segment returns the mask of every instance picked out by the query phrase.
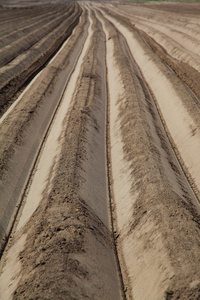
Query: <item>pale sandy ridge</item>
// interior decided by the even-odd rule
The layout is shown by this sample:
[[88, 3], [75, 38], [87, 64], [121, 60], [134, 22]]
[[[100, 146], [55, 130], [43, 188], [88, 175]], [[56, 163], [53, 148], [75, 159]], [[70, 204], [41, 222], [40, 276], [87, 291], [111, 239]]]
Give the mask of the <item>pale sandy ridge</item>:
[[[110, 11], [103, 11], [104, 5], [96, 3], [82, 3], [83, 17], [71, 39], [79, 39], [84, 34], [78, 62], [70, 72], [70, 77], [61, 102], [42, 148], [20, 211], [1, 261], [0, 272], [0, 300], [36, 298], [53, 300], [76, 299], [115, 300], [119, 299], [152, 300], [192, 300], [199, 297], [200, 285], [199, 263], [200, 259], [199, 243], [200, 227], [199, 204], [183, 171], [183, 165], [187, 165], [186, 173], [198, 187], [199, 176], [198, 171], [199, 159], [197, 155], [200, 144], [198, 106], [190, 90], [161, 59], [161, 54], [150, 47], [141, 31], [132, 27], [128, 20], [115, 13], [112, 5], [108, 4]], [[18, 106], [23, 113], [23, 101], [19, 101], [3, 121], [7, 121]], [[56, 67], [57, 59], [53, 58], [51, 71]], [[84, 24], [89, 26], [88, 34], [86, 29], [78, 30]], [[153, 15], [153, 9], [143, 9], [148, 14]], [[62, 56], [60, 52], [62, 62], [72, 56]], [[51, 90], [53, 96], [56, 85], [54, 86]], [[33, 85], [39, 81], [41, 73]]]
[[[18, 220], [15, 232], [15, 237], [18, 231], [25, 225], [39, 205], [41, 200], [42, 200], [44, 191], [50, 192], [51, 188], [52, 188], [51, 183], [54, 178], [58, 159], [60, 155], [64, 129], [63, 124], [73, 96], [80, 70], [85, 55], [92, 35], [91, 24], [90, 24], [87, 41], [80, 56], [75, 70], [68, 83], [68, 87], [64, 93], [62, 103], [53, 123], [46, 142], [42, 150], [31, 184], [26, 193], [26, 196], [21, 214], [18, 216]], [[22, 243], [14, 243], [7, 253], [4, 259], [6, 263], [3, 268], [0, 279], [0, 290], [1, 292], [0, 299], [12, 299], [12, 294], [20, 278], [19, 273], [20, 275], [21, 265], [19, 259], [19, 253], [24, 250], [25, 241]], [[17, 268], [12, 268], [13, 263], [17, 263]], [[26, 239], [25, 234], [20, 239]], [[15, 253], [14, 259], [13, 257], [13, 253]], [[39, 77], [40, 73], [36, 76]], [[20, 101], [20, 97], [18, 101]], [[10, 110], [12, 110], [11, 106]]]
[[19, 101], [13, 105], [11, 110], [6, 114], [0, 127], [0, 148], [1, 158], [0, 163], [1, 173], [0, 192], [2, 201], [0, 202], [1, 208], [0, 234], [1, 238], [1, 248], [4, 242], [4, 238], [13, 222], [9, 217], [14, 217], [18, 209], [18, 205], [23, 194], [24, 188], [34, 165], [34, 161], [42, 144], [43, 137], [51, 122], [52, 116], [57, 108], [66, 83], [73, 69], [81, 50], [87, 34], [87, 23], [84, 16], [80, 22], [80, 27], [76, 27], [73, 35], [64, 46], [60, 49], [59, 53], [46, 67], [40, 74], [40, 77], [36, 76], [32, 81], [32, 83], [20, 97]]
[[67, 87], [63, 95], [63, 99], [58, 112], [54, 121], [52, 125], [52, 128], [48, 135], [48, 138], [43, 149], [38, 162], [34, 176], [32, 180], [30, 188], [27, 192], [24, 206], [16, 228], [16, 231], [20, 230], [23, 226], [30, 218], [38, 206], [43, 197], [43, 193], [47, 188], [47, 193], [51, 191], [52, 185], [53, 180], [55, 175], [55, 171], [57, 167], [57, 162], [61, 152], [61, 147], [64, 136], [65, 127], [63, 126], [66, 115], [69, 108], [74, 95], [77, 82], [80, 71], [81, 66], [83, 62], [86, 52], [91, 41], [92, 32], [91, 27], [92, 27], [90, 18], [90, 26], [88, 32], [88, 37], [78, 61], [74, 71], [67, 85]]
[[[145, 88], [145, 80], [141, 85], [143, 79], [153, 78], [157, 88], [155, 94], [158, 98], [159, 92], [165, 88], [167, 79], [162, 81], [161, 71], [156, 70], [158, 63], [141, 50], [137, 43], [131, 43], [132, 35], [127, 33], [125, 29], [117, 19], [111, 18], [103, 11], [103, 15], [116, 26], [116, 30], [109, 29], [108, 21], [104, 27], [107, 34], [107, 53], [108, 81], [111, 110], [110, 114], [111, 154], [114, 203], [113, 202], [117, 240], [117, 246], [126, 293], [127, 299], [168, 299], [167, 297], [174, 294], [186, 300], [195, 293], [195, 289], [198, 284], [198, 270], [188, 265], [191, 258], [188, 254], [186, 261], [183, 257], [187, 254], [177, 249], [181, 244], [186, 246], [189, 241], [188, 237], [181, 238], [180, 244], [175, 242], [176, 233], [171, 231], [170, 226], [177, 227], [175, 218], [170, 221], [170, 210], [177, 211], [177, 216], [183, 210], [185, 201], [192, 205], [191, 201], [199, 207], [198, 203], [178, 163], [165, 134], [161, 134], [163, 128], [155, 105], [149, 105], [150, 101], [154, 102]], [[128, 76], [126, 63], [131, 61], [130, 56], [124, 57], [126, 45], [121, 44], [123, 51], [118, 46], [117, 28], [128, 41], [131, 53], [138, 65], [142, 64], [141, 68], [144, 78], [139, 75], [136, 67], [132, 67], [132, 78]], [[164, 96], [175, 101], [177, 94], [170, 90]], [[192, 214], [186, 222], [186, 227], [191, 226], [192, 232], [197, 225], [191, 222]], [[195, 255], [198, 246], [196, 238], [194, 249], [191, 243], [191, 256]], [[181, 279], [182, 273], [187, 267], [188, 276]], [[139, 115], [136, 107], [132, 108], [137, 100], [140, 108]], [[180, 272], [180, 265], [177, 269], [176, 260], [180, 261], [183, 270]], [[181, 104], [181, 112], [186, 108]], [[150, 85], [152, 92], [156, 89]], [[170, 291], [171, 286], [176, 291]], [[174, 248], [176, 252], [172, 254]]]
[[[127, 16], [132, 24], [136, 25], [137, 28], [143, 30], [163, 47], [173, 57], [190, 65], [195, 69], [199, 71], [200, 70], [199, 61], [199, 49], [198, 51], [199, 43], [199, 39], [200, 33], [195, 31], [195, 28], [198, 28], [198, 23], [194, 25], [197, 27], [190, 29], [186, 28], [192, 23], [191, 18], [186, 19], [186, 18], [183, 19], [183, 23], [179, 27], [177, 24], [177, 20], [174, 20], [164, 14], [163, 19], [155, 21], [149, 15], [137, 18], [135, 14], [137, 10], [137, 7], [134, 11], [128, 10], [124, 11], [114, 7], [114, 11], [121, 15]], [[184, 26], [186, 22], [187, 26]], [[187, 38], [190, 38], [189, 42]], [[141, 8], [138, 10], [141, 11]], [[176, 27], [177, 33], [175, 30]]]
[[[176, 79], [176, 87], [175, 87], [156, 63], [151, 59], [149, 57], [142, 46], [132, 35], [130, 30], [129, 30], [111, 17], [107, 16], [112, 22], [114, 22], [125, 37], [130, 48], [132, 54], [139, 66], [146, 80], [153, 92], [157, 100], [160, 109], [169, 131], [186, 166], [189, 173], [200, 191], [200, 158], [199, 154], [200, 144], [200, 131], [198, 128], [194, 118], [184, 105], [180, 95], [180, 89], [182, 93], [182, 97], [186, 97], [192, 99], [189, 101], [194, 102], [191, 96], [182, 84]], [[167, 75], [168, 73], [167, 67], [165, 71]], [[177, 94], [176, 88], [178, 90]]]
[[[140, 244], [139, 239], [152, 229], [156, 232], [155, 226], [151, 220], [145, 219], [146, 224], [138, 230], [138, 235], [134, 237], [133, 234], [129, 236], [128, 231], [131, 226], [131, 222], [134, 204], [139, 196], [139, 191], [132, 192], [132, 183], [137, 180], [131, 172], [131, 161], [128, 162], [125, 158], [124, 149], [125, 145], [122, 139], [120, 112], [120, 107], [121, 103], [126, 101], [126, 88], [120, 74], [121, 72], [114, 59], [114, 44], [107, 30], [106, 26], [103, 21], [107, 39], [107, 58], [108, 80], [110, 103], [110, 124], [111, 156], [113, 183], [114, 201], [117, 229], [120, 235], [118, 245], [119, 255], [123, 277], [125, 281], [125, 286], [127, 290], [126, 295], [127, 299], [151, 299], [161, 299], [163, 290], [168, 288], [170, 280], [174, 273], [167, 258], [166, 250], [162, 243], [162, 237], [157, 234], [154, 238], [157, 240], [155, 248], [151, 249], [145, 253]], [[164, 267], [165, 271], [161, 271], [160, 266], [161, 260]], [[143, 267], [139, 260], [145, 261], [146, 267]], [[143, 253], [140, 258], [139, 252]], [[124, 269], [124, 263], [126, 267]]]
[[[5, 296], [11, 299], [21, 296], [21, 289], [30, 296], [30, 291], [40, 293], [47, 294], [46, 287], [51, 281], [48, 276], [60, 276], [58, 272], [65, 272], [62, 280], [55, 280], [54, 287], [58, 289], [59, 284], [65, 292], [72, 299], [73, 295], [81, 299], [88, 294], [90, 298], [99, 299], [121, 299], [121, 294], [110, 230], [109, 205], [107, 192], [105, 139], [105, 108], [106, 104], [105, 85], [103, 77], [105, 66], [101, 66], [96, 57], [96, 51], [92, 50], [94, 38], [97, 42], [95, 46], [98, 54], [104, 52], [103, 34], [100, 30], [100, 24], [93, 18], [89, 17], [90, 23], [87, 40], [84, 44], [79, 60], [69, 81], [60, 106], [45, 143], [28, 190], [23, 208], [13, 232], [13, 239], [11, 239], [3, 257], [0, 281], [2, 286], [7, 286], [1, 300]], [[36, 249], [32, 247], [32, 237], [36, 243], [35, 236], [38, 226], [42, 227], [41, 238], [45, 240], [42, 248], [40, 237]], [[41, 266], [46, 269], [48, 264], [50, 269], [44, 280], [44, 289], [41, 283]], [[8, 276], [7, 270], [13, 262], [11, 258], [15, 249], [14, 260], [19, 268], [13, 268], [13, 272]], [[52, 283], [48, 290], [48, 299], [55, 299], [55, 292], [51, 293]], [[38, 279], [41, 286], [37, 291], [33, 288]], [[52, 260], [56, 270], [51, 274]], [[62, 161], [66, 158], [69, 162], [66, 167]], [[72, 149], [77, 140], [79, 148]], [[72, 178], [67, 181], [66, 177], [70, 175], [72, 171]], [[54, 254], [55, 246], [59, 248], [58, 253]], [[71, 285], [66, 285], [70, 277], [72, 281]], [[25, 242], [17, 244], [17, 240], [25, 240]], [[51, 225], [55, 234], [52, 239]], [[45, 230], [49, 231], [49, 235], [43, 235]], [[44, 261], [41, 257], [49, 253]], [[67, 143], [68, 135], [73, 135]], [[60, 185], [63, 185], [62, 191], [58, 190]], [[30, 251], [33, 252], [30, 263]], [[102, 36], [99, 42], [99, 32]], [[46, 218], [46, 224], [44, 227], [44, 218]], [[55, 245], [51, 243], [55, 239]], [[37, 248], [41, 248], [39, 254]], [[53, 202], [54, 192], [56, 195]], [[62, 261], [66, 261], [66, 266]], [[27, 268], [23, 267], [28, 264]]]

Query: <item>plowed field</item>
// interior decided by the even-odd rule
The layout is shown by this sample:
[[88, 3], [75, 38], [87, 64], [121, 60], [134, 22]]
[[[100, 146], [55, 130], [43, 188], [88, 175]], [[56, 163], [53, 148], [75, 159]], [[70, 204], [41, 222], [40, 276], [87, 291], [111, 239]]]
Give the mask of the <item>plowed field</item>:
[[149, 4], [102, 2], [32, 2], [12, 1], [1, 5], [0, 10], [0, 222], [1, 261], [0, 266], [0, 300], [13, 299], [79, 299], [106, 300], [128, 299], [141, 300], [200, 299], [200, 104], [200, 4], [181, 4], [173, 3]]

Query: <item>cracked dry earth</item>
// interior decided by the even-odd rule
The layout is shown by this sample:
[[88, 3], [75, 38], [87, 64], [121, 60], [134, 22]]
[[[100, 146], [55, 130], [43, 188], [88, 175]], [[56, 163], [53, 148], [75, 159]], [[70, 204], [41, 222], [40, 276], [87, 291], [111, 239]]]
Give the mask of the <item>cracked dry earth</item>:
[[200, 74], [200, 4], [155, 3], [137, 4], [106, 2], [31, 2], [10, 1], [2, 3], [0, 9], [2, 29], [0, 39], [1, 66], [0, 93], [1, 116], [0, 123], [0, 237], [1, 252], [0, 275], [0, 300], [37, 299], [96, 299], [111, 300], [124, 299], [141, 300], [200, 299], [200, 155], [200, 90], [199, 86]]

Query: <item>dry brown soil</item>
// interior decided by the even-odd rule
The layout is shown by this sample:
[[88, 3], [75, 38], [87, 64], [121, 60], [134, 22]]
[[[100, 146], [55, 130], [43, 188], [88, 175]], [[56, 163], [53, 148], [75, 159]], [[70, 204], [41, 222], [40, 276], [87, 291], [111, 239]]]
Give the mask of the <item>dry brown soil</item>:
[[200, 299], [200, 158], [199, 154], [200, 142], [200, 5], [171, 3], [153, 4], [106, 3], [34, 2], [11, 1], [7, 3], [2, 2], [0, 24], [2, 29], [0, 35], [0, 102], [1, 108], [0, 131], [0, 236], [1, 253], [0, 272], [0, 300], [43, 299], [91, 299], [115, 300], [120, 299], [143, 300]]

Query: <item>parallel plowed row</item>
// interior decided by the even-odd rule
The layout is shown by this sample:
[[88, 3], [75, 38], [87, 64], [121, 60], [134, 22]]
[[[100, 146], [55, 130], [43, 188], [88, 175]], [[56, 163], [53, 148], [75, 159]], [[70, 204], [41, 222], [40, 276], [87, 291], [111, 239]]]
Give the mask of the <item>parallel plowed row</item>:
[[20, 38], [16, 37], [14, 42], [1, 49], [1, 55], [2, 63], [4, 64], [12, 59], [12, 61], [1, 68], [0, 85], [1, 98], [0, 101], [0, 109], [1, 111], [9, 105], [9, 102], [16, 93], [30, 77], [40, 69], [44, 65], [60, 46], [63, 42], [71, 33], [73, 29], [77, 24], [81, 13], [80, 7], [75, 4], [71, 4], [66, 8], [60, 12], [59, 11], [60, 16], [52, 15], [48, 23], [44, 22], [37, 28], [31, 26], [31, 32], [28, 32]]
[[53, 29], [57, 27], [71, 14], [73, 10], [72, 6], [68, 7], [63, 10], [63, 12], [60, 12], [58, 16], [54, 13], [49, 20], [46, 20], [42, 14], [42, 19], [44, 18], [43, 22], [38, 24], [34, 24], [30, 27], [28, 31], [24, 30], [21, 30], [20, 35], [15, 33], [11, 36], [7, 37], [3, 37], [3, 46], [0, 51], [0, 67], [2, 67], [9, 63], [21, 53], [27, 50], [32, 47], [32, 46], [50, 33]]
[[[55, 14], [56, 15], [60, 13], [63, 9], [63, 7], [59, 7], [51, 6], [47, 7], [43, 6], [39, 8], [35, 8], [35, 7], [30, 10], [19, 9], [15, 12], [14, 13], [12, 9], [5, 9], [0, 11], [1, 15], [0, 26], [1, 24], [0, 41], [1, 48], [6, 42], [5, 38], [10, 40], [10, 42], [14, 40], [15, 38], [16, 40], [15, 35], [19, 36], [22, 32], [31, 30], [32, 25], [33, 26], [37, 26], [38, 23], [41, 22], [46, 19], [48, 20], [48, 18]], [[18, 17], [14, 19], [15, 20], [9, 18], [9, 15], [14, 16]], [[22, 15], [20, 18], [20, 11]], [[26, 15], [24, 14], [26, 11]], [[4, 18], [4, 14], [6, 15]]]
[[[199, 70], [199, 61], [200, 39], [199, 22], [199, 18], [195, 19], [195, 24], [193, 19], [188, 17], [188, 18], [185, 17], [182, 21], [178, 19], [176, 15], [175, 16], [164, 13], [161, 18], [162, 13], [158, 14], [158, 18], [156, 13], [152, 21], [152, 10], [145, 10], [136, 7], [134, 10], [130, 8], [125, 10], [126, 12], [125, 14], [136, 27], [144, 31], [151, 37], [167, 50], [167, 51], [171, 56], [188, 64]], [[138, 15], [140, 11], [141, 15], [142, 16]]]
[[[27, 195], [21, 218], [16, 228], [18, 244], [17, 253], [23, 251], [22, 268], [13, 269], [16, 276], [13, 283], [8, 287], [7, 294], [17, 300], [23, 297], [58, 299], [120, 299], [120, 291], [110, 228], [107, 193], [105, 142], [106, 88], [104, 80], [105, 74], [105, 65], [101, 59], [105, 62], [105, 41], [100, 22], [92, 16], [87, 39], [64, 94], [62, 102], [54, 121], [43, 149], [37, 167], [38, 172], [33, 175], [30, 186], [27, 191]], [[12, 251], [15, 247], [15, 240], [8, 254], [8, 266], [11, 262], [9, 258]], [[5, 297], [6, 291], [0, 290], [0, 298]], [[4, 283], [5, 273], [0, 280], [0, 286]], [[45, 162], [48, 156], [49, 165]], [[37, 185], [39, 178], [40, 186]]]
[[[200, 128], [199, 47], [200, 43], [197, 12], [187, 11], [188, 5], [180, 6], [183, 15], [177, 13], [178, 4], [149, 5], [127, 4], [94, 3], [81, 3], [83, 13], [78, 24], [67, 42], [3, 117], [0, 129], [0, 193], [3, 198], [0, 203], [0, 234], [2, 239], [9, 235], [0, 264], [0, 299], [19, 300], [27, 297], [44, 299], [147, 300], [194, 300], [200, 297], [200, 272], [199, 268], [200, 254], [200, 202]], [[39, 49], [37, 58], [40, 64], [40, 55], [46, 51], [57, 35], [63, 37], [63, 30], [70, 20], [75, 25], [81, 10], [78, 4], [70, 7], [73, 14], [49, 35], [33, 45], [32, 49]], [[32, 51], [17, 57], [18, 61], [31, 63]], [[52, 9], [44, 20], [33, 17], [36, 27], [52, 17]], [[33, 28], [31, 23], [26, 23], [27, 34]], [[55, 15], [60, 19], [60, 10]], [[7, 32], [5, 37], [14, 37]], [[19, 40], [22, 32], [19, 26]]]
[[[44, 135], [52, 116], [58, 104], [67, 80], [71, 73], [82, 48], [82, 44], [85, 40], [87, 24], [86, 19], [86, 14], [80, 21], [80, 26], [75, 28], [74, 37], [66, 42], [60, 52], [45, 68], [40, 74], [40, 77], [35, 79], [25, 90], [23, 94], [17, 100], [11, 108], [11, 111], [4, 115], [0, 123], [0, 176], [1, 180], [0, 185], [1, 207], [0, 226], [0, 244], [3, 245], [2, 241], [8, 231], [10, 220], [21, 192], [20, 187], [24, 186], [35, 156], [36, 156]], [[12, 171], [9, 175], [6, 173]]]
[[[199, 258], [196, 257], [189, 267], [188, 262], [198, 251], [197, 235], [193, 233], [197, 230], [195, 219], [199, 224], [199, 218], [195, 211], [195, 207], [193, 203], [193, 195], [182, 173], [162, 125], [152, 96], [128, 49], [125, 41], [115, 27], [107, 22], [105, 26], [107, 33], [108, 54], [107, 58], [108, 70], [108, 82], [110, 98], [110, 143], [111, 169], [113, 184], [113, 197], [114, 217], [116, 225], [118, 251], [127, 299], [160, 299], [164, 296], [168, 297], [168, 291], [173, 289], [174, 297], [178, 296], [182, 299], [187, 295], [195, 295], [196, 291], [191, 288], [184, 289], [199, 273], [197, 266]], [[183, 245], [191, 245], [186, 254]], [[181, 267], [176, 263], [181, 260]], [[181, 274], [187, 268], [187, 272]], [[120, 28], [117, 22], [116, 27]], [[133, 45], [131, 49], [136, 49]]]
[[[200, 195], [199, 178], [199, 157], [197, 151], [199, 143], [199, 132], [200, 120], [199, 116], [200, 102], [200, 90], [199, 85], [200, 73], [189, 65], [170, 56], [165, 49], [147, 34], [143, 31], [131, 25], [128, 19], [118, 15], [122, 29], [123, 34], [130, 37], [128, 42], [134, 58], [137, 60], [147, 81], [154, 93], [158, 107], [163, 118], [163, 122], [166, 123], [166, 129], [172, 138], [172, 142], [181, 161], [183, 167], [189, 178], [197, 195]], [[110, 11], [109, 13], [115, 18], [118, 17]], [[155, 72], [160, 72], [162, 76], [157, 76]], [[135, 56], [134, 54], [134, 48], [138, 48]], [[168, 92], [175, 96], [168, 97]], [[140, 35], [140, 39], [134, 38]], [[146, 60], [147, 55], [150, 59]], [[138, 42], [134, 42], [134, 40], [138, 40]], [[145, 58], [141, 58], [143, 54]], [[149, 71], [155, 69], [155, 71]]]

